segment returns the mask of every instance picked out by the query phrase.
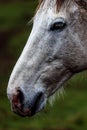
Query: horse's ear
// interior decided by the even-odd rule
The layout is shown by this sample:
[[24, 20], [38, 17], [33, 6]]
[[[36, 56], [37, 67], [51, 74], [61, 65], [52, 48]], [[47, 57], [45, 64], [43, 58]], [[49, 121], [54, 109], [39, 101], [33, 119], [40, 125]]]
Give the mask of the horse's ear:
[[75, 0], [76, 3], [81, 7], [87, 10], [87, 0]]

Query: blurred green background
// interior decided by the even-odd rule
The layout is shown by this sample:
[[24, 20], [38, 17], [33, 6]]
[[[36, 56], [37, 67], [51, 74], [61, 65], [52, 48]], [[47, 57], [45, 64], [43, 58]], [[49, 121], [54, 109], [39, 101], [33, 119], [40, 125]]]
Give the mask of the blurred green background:
[[41, 112], [35, 116], [31, 118], [22, 118], [16, 115], [12, 112], [10, 108], [10, 104], [7, 98], [6, 91], [8, 80], [13, 67], [17, 60], [29, 36], [31, 28], [32, 25], [28, 25], [29, 20], [33, 17], [35, 9], [37, 5], [38, 0], [0, 0], [0, 130], [51, 130], [82, 130], [82, 129], [86, 130], [87, 128], [87, 72], [85, 72], [78, 74], [71, 79], [67, 84], [65, 89], [65, 93], [63, 97], [61, 96], [56, 98], [56, 100], [51, 107], [49, 103], [48, 103], [47, 107]]

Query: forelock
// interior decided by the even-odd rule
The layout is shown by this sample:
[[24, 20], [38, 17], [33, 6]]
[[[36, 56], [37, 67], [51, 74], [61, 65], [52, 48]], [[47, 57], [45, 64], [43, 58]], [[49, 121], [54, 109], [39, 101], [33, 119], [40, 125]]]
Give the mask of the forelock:
[[[57, 11], [59, 11], [61, 7], [66, 0], [56, 0], [56, 6], [55, 4]], [[46, 0], [39, 0], [39, 5], [38, 3], [37, 11], [39, 9], [41, 5], [43, 6]], [[53, 2], [53, 1], [52, 0], [52, 2]]]

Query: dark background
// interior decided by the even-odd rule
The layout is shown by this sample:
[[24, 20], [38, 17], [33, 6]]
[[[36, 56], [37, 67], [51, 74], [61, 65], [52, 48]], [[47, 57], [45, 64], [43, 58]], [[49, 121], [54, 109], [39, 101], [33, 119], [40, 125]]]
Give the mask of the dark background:
[[23, 118], [16, 115], [11, 111], [10, 104], [7, 98], [6, 90], [8, 82], [9, 77], [11, 73], [12, 69], [21, 53], [23, 48], [24, 47], [29, 36], [32, 25], [31, 26], [28, 24], [29, 20], [33, 17], [38, 1], [36, 0], [0, 0], [0, 130], [32, 130], [36, 129], [53, 130], [78, 130], [87, 129], [87, 72], [84, 72], [77, 75], [72, 78], [67, 84], [65, 88], [64, 96], [57, 96], [55, 101], [51, 107], [49, 103], [48, 103], [47, 107], [42, 112], [31, 118]]

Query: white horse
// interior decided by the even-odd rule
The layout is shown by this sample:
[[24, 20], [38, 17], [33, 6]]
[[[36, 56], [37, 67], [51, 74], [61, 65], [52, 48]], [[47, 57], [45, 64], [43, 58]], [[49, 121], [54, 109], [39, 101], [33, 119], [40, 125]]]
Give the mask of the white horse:
[[61, 88], [63, 84], [75, 74], [79, 72], [87, 69], [87, 0], [41, 0], [33, 20], [33, 28], [29, 38], [25, 47], [14, 69], [10, 78], [7, 90], [8, 97], [12, 105], [12, 108], [14, 112], [22, 116], [31, 116], [40, 111], [45, 105], [48, 98]]

